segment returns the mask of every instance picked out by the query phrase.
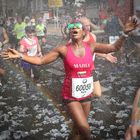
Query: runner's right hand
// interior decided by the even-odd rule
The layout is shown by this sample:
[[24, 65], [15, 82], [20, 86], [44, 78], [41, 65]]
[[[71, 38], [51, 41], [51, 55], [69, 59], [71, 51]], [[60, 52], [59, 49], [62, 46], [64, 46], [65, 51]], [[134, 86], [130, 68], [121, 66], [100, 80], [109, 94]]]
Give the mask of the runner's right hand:
[[3, 51], [0, 55], [2, 57], [5, 59], [13, 59], [20, 58], [20, 53], [14, 49], [8, 48], [7, 50]]

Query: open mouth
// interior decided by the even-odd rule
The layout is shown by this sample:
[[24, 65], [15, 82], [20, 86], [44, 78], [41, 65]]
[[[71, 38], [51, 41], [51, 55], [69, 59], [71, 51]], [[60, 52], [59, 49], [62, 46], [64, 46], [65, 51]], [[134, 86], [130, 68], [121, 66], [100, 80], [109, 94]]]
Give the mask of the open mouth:
[[76, 35], [77, 34], [79, 33], [76, 31], [71, 32]]

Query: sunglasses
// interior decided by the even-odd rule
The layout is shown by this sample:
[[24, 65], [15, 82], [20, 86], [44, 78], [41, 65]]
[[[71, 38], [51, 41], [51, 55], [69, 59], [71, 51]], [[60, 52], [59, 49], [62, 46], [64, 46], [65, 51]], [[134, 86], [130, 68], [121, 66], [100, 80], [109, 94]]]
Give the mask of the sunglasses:
[[79, 29], [82, 29], [83, 25], [79, 22], [75, 23], [68, 24], [67, 28], [70, 29], [74, 28], [75, 27]]

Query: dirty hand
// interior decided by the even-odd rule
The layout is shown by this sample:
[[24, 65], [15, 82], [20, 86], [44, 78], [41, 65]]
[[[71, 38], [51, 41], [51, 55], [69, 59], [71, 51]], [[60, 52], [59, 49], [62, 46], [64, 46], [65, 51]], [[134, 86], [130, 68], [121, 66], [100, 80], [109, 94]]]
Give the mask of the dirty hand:
[[0, 55], [2, 57], [5, 59], [15, 59], [20, 57], [20, 53], [14, 49], [8, 48], [7, 50], [3, 51]]
[[123, 30], [124, 30], [124, 33], [127, 34], [133, 30], [136, 29], [137, 25], [138, 27], [138, 22], [136, 18], [132, 17], [130, 18], [129, 19], [126, 23]]

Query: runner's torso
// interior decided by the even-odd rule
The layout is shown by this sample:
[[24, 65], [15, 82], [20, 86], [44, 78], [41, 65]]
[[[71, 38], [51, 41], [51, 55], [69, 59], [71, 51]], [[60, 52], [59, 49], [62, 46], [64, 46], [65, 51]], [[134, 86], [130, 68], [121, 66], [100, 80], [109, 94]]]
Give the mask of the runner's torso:
[[21, 39], [24, 35], [25, 37], [25, 29], [26, 25], [23, 21], [21, 24], [17, 23], [16, 24], [14, 28], [15, 34], [16, 32], [17, 39]]
[[42, 24], [38, 24], [36, 27], [36, 35], [39, 36], [44, 36], [45, 34], [45, 26]]
[[26, 52], [28, 56], [33, 56], [37, 55], [37, 49], [38, 41], [37, 37], [33, 37], [30, 39], [26, 37], [24, 37], [20, 42], [20, 44], [24, 46], [25, 52]]
[[[89, 84], [91, 82], [90, 80], [92, 79], [92, 75], [91, 75], [93, 68], [92, 54], [90, 48], [87, 43], [84, 43], [85, 49], [85, 56], [81, 57], [79, 57], [75, 56], [74, 52], [73, 52], [71, 44], [67, 45], [67, 53], [65, 58], [63, 62], [64, 62], [64, 66], [66, 75], [64, 80], [64, 84], [62, 90], [62, 95], [64, 99], [80, 100], [90, 96], [90, 94], [93, 92], [88, 91], [91, 93], [86, 93], [86, 95], [81, 96], [77, 95], [73, 95], [73, 93], [76, 94], [80, 94], [80, 90], [82, 90], [82, 92], [86, 92], [85, 91], [88, 87], [88, 83], [86, 88], [86, 83], [84, 84], [82, 83], [79, 85], [76, 84], [82, 81], [85, 82], [89, 80]], [[79, 88], [82, 88], [83, 86], [83, 90]], [[77, 86], [78, 88], [76, 88]], [[77, 89], [77, 93], [76, 91]]]

